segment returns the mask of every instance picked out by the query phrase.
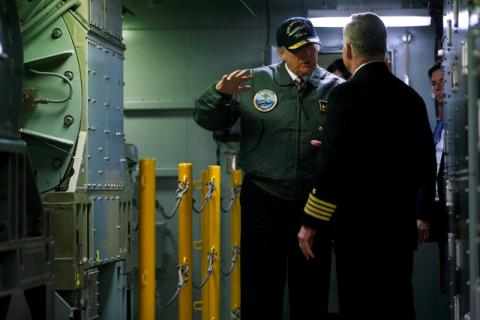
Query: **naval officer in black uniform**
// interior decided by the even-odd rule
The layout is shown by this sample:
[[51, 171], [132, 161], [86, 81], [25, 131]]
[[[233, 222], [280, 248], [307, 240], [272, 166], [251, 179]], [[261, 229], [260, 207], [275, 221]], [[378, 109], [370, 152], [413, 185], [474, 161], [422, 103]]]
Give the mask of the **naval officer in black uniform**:
[[299, 245], [307, 259], [316, 254], [311, 251], [312, 236], [326, 224], [333, 224], [339, 291], [339, 304], [342, 320], [370, 319], [409, 320], [415, 319], [411, 281], [413, 253], [417, 245], [417, 222], [416, 203], [417, 193], [421, 192], [425, 201], [431, 205], [434, 198], [435, 170], [435, 151], [424, 102], [415, 91], [393, 75], [384, 62], [387, 32], [382, 20], [373, 13], [355, 14], [344, 29], [343, 61], [352, 75], [350, 80], [335, 87], [330, 95], [322, 142], [318, 156], [318, 171], [316, 184], [310, 194], [304, 210], [304, 224], [299, 233]]

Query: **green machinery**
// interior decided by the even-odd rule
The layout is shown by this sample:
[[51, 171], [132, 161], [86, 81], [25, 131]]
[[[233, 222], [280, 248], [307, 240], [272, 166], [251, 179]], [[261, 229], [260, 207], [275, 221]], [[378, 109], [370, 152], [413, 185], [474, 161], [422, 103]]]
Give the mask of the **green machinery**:
[[2, 85], [0, 89], [1, 102], [0, 107], [0, 319], [31, 319], [35, 314], [35, 319], [51, 319], [53, 315], [52, 252], [53, 246], [49, 229], [49, 215], [43, 208], [26, 151], [28, 145], [18, 136], [18, 109], [22, 99], [23, 65], [22, 43], [16, 6], [13, 0], [0, 1], [0, 81]]
[[137, 263], [130, 257], [135, 246], [137, 225], [131, 171], [137, 161], [136, 148], [125, 143], [123, 127], [123, 64], [125, 47], [122, 41], [122, 9], [120, 0], [22, 0], [17, 2], [19, 12], [24, 51], [24, 81], [19, 130], [27, 148], [43, 203], [50, 213], [51, 233], [55, 242], [53, 264], [55, 296], [55, 319], [127, 319], [133, 316], [135, 302], [131, 300], [131, 276]]

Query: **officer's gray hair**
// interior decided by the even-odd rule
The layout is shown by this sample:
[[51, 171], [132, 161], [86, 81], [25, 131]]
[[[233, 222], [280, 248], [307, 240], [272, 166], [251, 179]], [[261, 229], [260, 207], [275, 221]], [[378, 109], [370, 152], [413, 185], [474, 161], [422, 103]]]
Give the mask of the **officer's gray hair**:
[[387, 33], [385, 25], [379, 17], [373, 13], [368, 12], [364, 13], [355, 14], [350, 17], [351, 21], [344, 27], [344, 41], [351, 45], [353, 53], [369, 56], [381, 56], [385, 55], [386, 49], [386, 43]]

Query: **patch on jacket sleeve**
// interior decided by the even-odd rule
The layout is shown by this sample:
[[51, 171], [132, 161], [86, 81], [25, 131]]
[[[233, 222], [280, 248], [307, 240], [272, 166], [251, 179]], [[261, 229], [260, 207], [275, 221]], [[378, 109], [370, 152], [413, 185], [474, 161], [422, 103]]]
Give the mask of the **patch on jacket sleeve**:
[[319, 110], [322, 112], [326, 112], [327, 110], [327, 101], [323, 100], [319, 100]]
[[277, 98], [276, 94], [271, 90], [264, 89], [259, 91], [254, 95], [253, 99], [253, 103], [255, 107], [258, 111], [264, 112], [268, 112], [274, 109], [277, 104], [278, 99]]

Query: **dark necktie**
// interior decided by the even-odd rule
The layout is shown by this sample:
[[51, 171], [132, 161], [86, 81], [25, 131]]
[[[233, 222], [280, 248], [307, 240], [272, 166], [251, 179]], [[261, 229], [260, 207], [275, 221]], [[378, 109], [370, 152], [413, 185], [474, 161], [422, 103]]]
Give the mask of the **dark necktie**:
[[295, 82], [296, 87], [298, 92], [300, 92], [302, 90], [303, 82], [304, 82], [303, 78], [299, 77], [297, 77], [294, 82]]
[[434, 138], [434, 140], [435, 146], [440, 141], [443, 128], [444, 128], [444, 120], [442, 119], [437, 119], [437, 121], [435, 129], [433, 134]]

